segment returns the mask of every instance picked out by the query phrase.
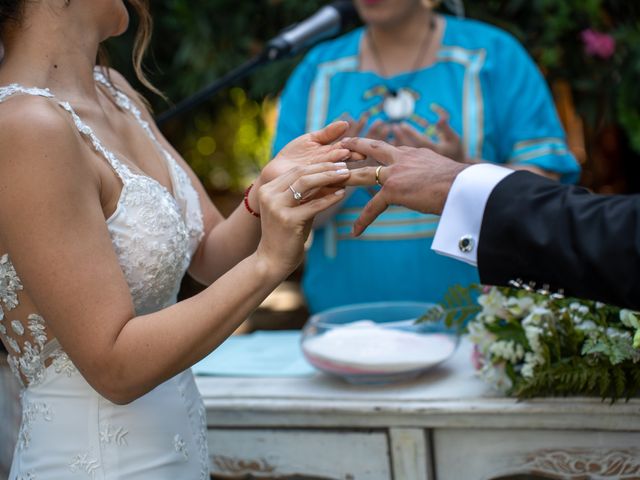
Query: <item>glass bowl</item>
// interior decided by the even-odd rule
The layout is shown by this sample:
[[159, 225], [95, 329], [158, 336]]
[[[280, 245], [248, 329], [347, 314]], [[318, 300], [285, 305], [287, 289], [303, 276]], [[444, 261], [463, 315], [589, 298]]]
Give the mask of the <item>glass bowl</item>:
[[454, 329], [447, 328], [442, 319], [433, 322], [416, 323], [416, 319], [432, 308], [435, 304], [416, 302], [376, 302], [378, 303], [357, 304], [335, 308], [313, 315], [304, 326], [301, 341], [301, 348], [306, 359], [318, 370], [341, 378], [352, 384], [384, 384], [412, 379], [450, 358], [458, 347], [459, 337]]

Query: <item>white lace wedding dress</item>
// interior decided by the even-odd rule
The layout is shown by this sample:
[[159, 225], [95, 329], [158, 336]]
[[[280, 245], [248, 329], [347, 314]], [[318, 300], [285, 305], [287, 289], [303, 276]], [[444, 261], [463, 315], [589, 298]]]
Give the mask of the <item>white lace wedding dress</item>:
[[[104, 479], [151, 480], [208, 479], [208, 458], [204, 407], [190, 370], [183, 372], [129, 405], [118, 406], [105, 399], [86, 382], [55, 339], [50, 338], [45, 320], [35, 312], [18, 319], [13, 311], [18, 307], [23, 286], [8, 255], [0, 251], [0, 335], [9, 349], [9, 363], [14, 373], [23, 385], [22, 398], [23, 417], [9, 480], [41, 480]], [[27, 88], [14, 84], [0, 88], [0, 103], [18, 95], [35, 95], [48, 98], [70, 114], [78, 130], [94, 149], [102, 155], [122, 180], [123, 188], [116, 211], [106, 222], [121, 266], [131, 291], [137, 314], [146, 314], [166, 307], [175, 302], [180, 282], [203, 233], [202, 216], [197, 194], [185, 172], [160, 144], [129, 98], [112, 87], [98, 69], [94, 78], [107, 87], [120, 107], [134, 116], [141, 128], [140, 133], [151, 138], [166, 160], [171, 176], [174, 195], [153, 179], [136, 173], [117, 158], [79, 117], [68, 103], [58, 101], [47, 89]]]

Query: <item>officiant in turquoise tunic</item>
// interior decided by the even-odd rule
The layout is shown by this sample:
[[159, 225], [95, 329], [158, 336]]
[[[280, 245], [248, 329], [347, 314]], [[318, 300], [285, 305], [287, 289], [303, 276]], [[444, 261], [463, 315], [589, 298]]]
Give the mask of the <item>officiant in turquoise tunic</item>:
[[[353, 125], [349, 136], [363, 135], [405, 145], [431, 147], [459, 161], [486, 161], [534, 171], [569, 184], [577, 181], [581, 169], [570, 152], [545, 80], [522, 46], [506, 32], [480, 22], [435, 14], [433, 8], [439, 3], [427, 0], [355, 0], [355, 4], [366, 26], [318, 46], [309, 52], [292, 74], [281, 97], [274, 154], [292, 139], [306, 132], [318, 129], [338, 118], [348, 118]], [[479, 281], [476, 268], [435, 254], [430, 248], [439, 217], [417, 213], [400, 207], [390, 207], [359, 239], [351, 238], [351, 225], [375, 191], [357, 187], [321, 226], [314, 230], [312, 244], [307, 254], [302, 286], [311, 312], [353, 303], [402, 300], [440, 301], [448, 288], [455, 284], [466, 285]]]

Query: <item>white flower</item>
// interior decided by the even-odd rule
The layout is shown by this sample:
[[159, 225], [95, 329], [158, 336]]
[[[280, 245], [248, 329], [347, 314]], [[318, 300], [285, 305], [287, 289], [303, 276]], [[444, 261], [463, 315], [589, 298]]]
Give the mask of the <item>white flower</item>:
[[523, 297], [521, 298], [511, 297], [506, 301], [506, 306], [508, 310], [513, 316], [517, 317], [521, 317], [526, 316], [535, 304], [534, 300], [530, 297]]
[[504, 305], [506, 301], [506, 297], [495, 287], [492, 287], [488, 294], [481, 295], [478, 299], [478, 303], [483, 307], [482, 316], [487, 319], [493, 317], [501, 317], [504, 310]]
[[536, 353], [540, 352], [541, 348], [540, 337], [543, 333], [543, 331], [541, 328], [534, 325], [528, 325], [524, 327], [525, 334], [530, 347], [533, 352]]
[[575, 324], [575, 328], [578, 330], [585, 332], [596, 330], [599, 328], [592, 320], [587, 320], [585, 321], [581, 321]]
[[524, 361], [520, 374], [525, 378], [532, 378], [534, 374], [534, 369], [538, 366], [544, 364], [544, 358], [542, 355], [529, 352], [527, 352], [524, 357]]
[[522, 322], [524, 326], [525, 325], [541, 325], [545, 322], [545, 318], [551, 314], [551, 311], [545, 306], [536, 305]]
[[512, 386], [512, 382], [506, 373], [505, 364], [501, 363], [495, 365], [488, 363], [478, 373], [480, 377], [492, 387], [498, 391], [505, 392], [509, 390]]
[[585, 316], [590, 312], [589, 307], [588, 307], [577, 302], [574, 302], [569, 305], [570, 315], [573, 322], [579, 322], [583, 320]]
[[489, 348], [494, 342], [496, 338], [494, 334], [489, 332], [481, 321], [474, 320], [470, 322], [468, 326], [469, 338], [471, 342], [477, 346], [479, 351], [482, 356], [487, 356]]
[[521, 344], [516, 344], [513, 340], [507, 341], [502, 340], [494, 343], [489, 348], [489, 353], [495, 356], [495, 357], [503, 359], [515, 364], [524, 357], [524, 350]]
[[606, 329], [606, 335], [610, 338], [618, 338], [627, 339], [631, 341], [632, 337], [631, 332], [618, 329], [614, 327], [610, 327]]

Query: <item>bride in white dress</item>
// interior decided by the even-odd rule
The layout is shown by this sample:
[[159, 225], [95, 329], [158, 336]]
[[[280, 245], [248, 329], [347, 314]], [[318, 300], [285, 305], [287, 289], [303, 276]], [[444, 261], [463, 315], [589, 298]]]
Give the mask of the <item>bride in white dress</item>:
[[[158, 131], [139, 97], [117, 72], [93, 65], [101, 41], [125, 31], [129, 18], [122, 0], [0, 0], [0, 38], [5, 49], [0, 69], [0, 336], [9, 352], [9, 364], [24, 388], [22, 395], [23, 417], [9, 480], [96, 479], [207, 479], [209, 474], [204, 408], [189, 367], [215, 349], [300, 262], [313, 216], [339, 201], [351, 176], [344, 163], [350, 152], [332, 144], [348, 127], [342, 122], [295, 140], [259, 175], [244, 204], [225, 220], [211, 203], [194, 174]], [[179, 284], [186, 271], [209, 287], [192, 299], [175, 303]], [[141, 0], [130, 1], [145, 19], [146, 3]]]

